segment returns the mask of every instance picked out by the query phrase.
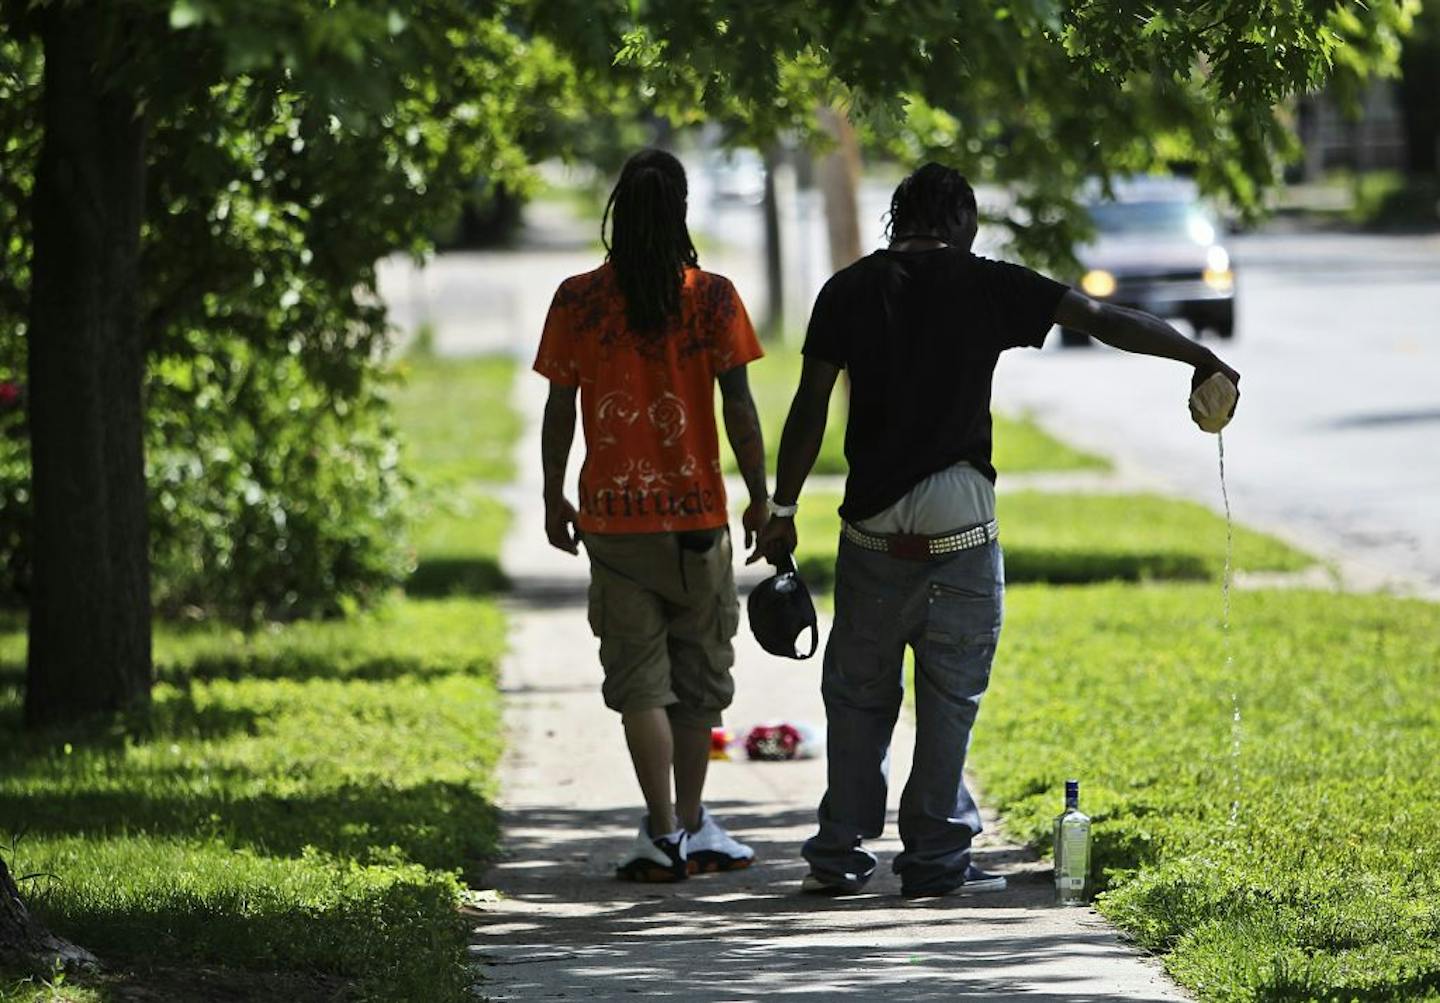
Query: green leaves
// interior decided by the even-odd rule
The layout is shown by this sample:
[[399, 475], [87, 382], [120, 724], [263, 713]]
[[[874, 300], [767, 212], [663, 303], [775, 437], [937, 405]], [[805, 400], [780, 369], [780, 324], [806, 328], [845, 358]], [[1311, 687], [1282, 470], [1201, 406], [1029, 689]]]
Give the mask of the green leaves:
[[[353, 473], [357, 457], [333, 449], [352, 427], [365, 451], [388, 441], [373, 373], [389, 336], [374, 284], [374, 262], [397, 250], [421, 251], [476, 185], [524, 192], [533, 162], [580, 152], [610, 166], [638, 138], [631, 125], [656, 114], [679, 124], [719, 119], [735, 140], [763, 144], [783, 134], [814, 141], [816, 107], [847, 107], [870, 145], [908, 162], [939, 158], [1014, 194], [1001, 219], [1017, 252], [1040, 264], [1062, 269], [1086, 223], [1073, 198], [1086, 177], [1169, 169], [1192, 171], [1207, 190], [1252, 213], [1292, 141], [1274, 113], [1276, 100], [1334, 77], [1345, 87], [1392, 64], [1410, 15], [1404, 1], [1214, 0], [1182, 4], [1136, 0], [1062, 5], [1052, 0], [864, 0], [806, 5], [719, 0], [519, 0], [502, 5], [436, 0], [403, 6], [390, 0], [131, 0], [147, 17], [127, 39], [124, 84], [140, 92], [151, 127], [142, 299], [152, 357], [153, 459], [167, 469], [230, 469], [209, 460], [244, 436], [275, 436], [286, 464], [298, 464], [305, 433], [314, 435], [314, 463]], [[25, 206], [40, 138], [34, 110], [40, 69], [38, 48], [11, 32], [0, 41], [0, 367], [20, 368], [30, 253]], [[225, 499], [255, 497], [265, 525], [295, 526], [300, 508], [322, 510], [292, 479], [300, 467], [283, 465], [222, 492], [169, 494], [158, 527], [213, 525], [207, 553], [246, 552], [222, 534], [241, 525]], [[403, 485], [376, 482], [330, 499], [351, 524], [382, 534]], [[375, 545], [354, 580], [285, 587], [301, 596], [315, 586], [362, 593], [392, 573], [384, 544]], [[0, 492], [23, 523], [18, 474]], [[25, 466], [12, 431], [6, 468]], [[19, 4], [5, 7], [6, 28], [19, 27]], [[108, 6], [94, 5], [96, 20], [113, 28]], [[231, 429], [220, 418], [237, 407], [244, 417]], [[199, 594], [198, 577], [180, 592]]]
[[205, 14], [199, 6], [192, 0], [176, 0], [171, 6], [169, 17], [169, 24], [171, 28], [178, 31], [201, 24], [205, 19]]
[[[1275, 113], [1277, 102], [1336, 78], [1343, 91], [1365, 76], [1391, 71], [1409, 15], [1404, 0], [1378, 0], [1365, 4], [1303, 0], [1213, 0], [1182, 4], [1133, 0], [1063, 5], [1045, 0], [1020, 0], [1002, 5], [940, 2], [761, 5], [733, 2], [606, 5], [560, 31], [561, 46], [584, 66], [592, 47], [607, 42], [617, 65], [637, 73], [659, 110], [680, 122], [701, 110], [730, 124], [733, 135], [760, 146], [786, 130], [814, 140], [810, 112], [834, 104], [848, 107], [871, 143], [908, 162], [934, 157], [1020, 193], [1016, 211], [1001, 221], [1013, 232], [1015, 250], [1041, 265], [1063, 266], [1084, 222], [1074, 203], [1076, 188], [1086, 177], [1177, 169], [1194, 174], [1205, 189], [1250, 216], [1295, 142]], [[543, 3], [534, 9], [555, 10], [563, 4]]]

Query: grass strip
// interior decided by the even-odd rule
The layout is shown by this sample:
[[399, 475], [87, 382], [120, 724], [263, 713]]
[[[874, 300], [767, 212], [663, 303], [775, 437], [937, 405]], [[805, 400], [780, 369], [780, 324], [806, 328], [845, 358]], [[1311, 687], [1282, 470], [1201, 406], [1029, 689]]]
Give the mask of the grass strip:
[[[1199, 504], [1151, 495], [1016, 492], [999, 494], [997, 504], [1008, 583], [1044, 582], [1066, 584], [1103, 581], [1218, 580], [1224, 571], [1225, 521]], [[800, 542], [797, 558], [803, 575], [812, 588], [826, 590], [832, 585], [839, 528], [838, 495], [805, 494], [797, 525]], [[1295, 571], [1313, 564], [1312, 557], [1270, 536], [1242, 527], [1235, 527], [1234, 566], [1241, 571]]]
[[403, 597], [345, 620], [275, 624], [248, 634], [211, 624], [160, 623], [154, 632], [157, 678], [151, 710], [143, 719], [30, 733], [19, 727], [26, 638], [21, 618], [0, 620], [0, 835], [15, 842], [6, 854], [17, 874], [40, 874], [23, 889], [38, 914], [59, 933], [94, 950], [123, 974], [45, 982], [0, 978], [0, 999], [101, 999], [136, 991], [158, 998], [467, 999], [466, 931], [458, 910], [464, 883], [495, 851], [498, 825], [491, 801], [501, 733], [496, 668], [505, 646], [505, 619], [489, 594], [504, 585], [496, 557], [510, 516], [481, 482], [511, 474], [508, 456], [520, 423], [507, 404], [516, 366], [505, 359], [419, 359], [396, 407], [412, 473], [423, 485], [415, 535], [417, 568]]
[[406, 466], [426, 484], [442, 488], [471, 481], [506, 482], [515, 476], [513, 449], [522, 431], [522, 420], [510, 405], [510, 394], [518, 365], [513, 358], [503, 355], [488, 355], [464, 358], [431, 357], [423, 354], [402, 359], [397, 366], [402, 379], [393, 401], [397, 425], [406, 443]]
[[[1084, 805], [1093, 817], [1097, 874], [1109, 887], [1099, 908], [1149, 949], [1165, 952], [1166, 968], [1203, 998], [1219, 1000], [1408, 1000], [1440, 997], [1440, 804], [1434, 797], [1440, 769], [1440, 605], [1383, 597], [1292, 591], [1235, 593], [1229, 651], [1219, 629], [1220, 595], [1213, 585], [1100, 586], [1074, 588], [1020, 587], [1010, 591], [1004, 637], [971, 758], [1012, 834], [1046, 848], [1066, 776], [1082, 778]], [[1241, 708], [1240, 752], [1232, 758], [1232, 693]]]
[[161, 626], [156, 635], [158, 682], [153, 712], [136, 729], [24, 733], [19, 730], [19, 667], [23, 662], [23, 636], [0, 637], [0, 656], [10, 683], [0, 694], [0, 816], [23, 830], [14, 853], [16, 870], [56, 875], [30, 891], [34, 908], [55, 929], [102, 954], [134, 962], [198, 962], [253, 968], [305, 968], [354, 978], [368, 996], [454, 998], [464, 988], [463, 932], [457, 928], [458, 874], [493, 852], [496, 835], [490, 779], [500, 752], [499, 702], [492, 673], [504, 642], [500, 614], [473, 600], [410, 601], [358, 623], [295, 624], [245, 639], [207, 630]]

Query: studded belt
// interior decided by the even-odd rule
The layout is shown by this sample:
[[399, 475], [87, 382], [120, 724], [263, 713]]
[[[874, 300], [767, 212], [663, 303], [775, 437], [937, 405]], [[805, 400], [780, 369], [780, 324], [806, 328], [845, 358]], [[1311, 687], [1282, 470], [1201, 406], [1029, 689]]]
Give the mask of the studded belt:
[[993, 520], [960, 531], [934, 536], [915, 534], [876, 534], [865, 532], [847, 522], [842, 522], [842, 534], [844, 538], [862, 549], [911, 560], [926, 560], [985, 545], [998, 538], [998, 521]]

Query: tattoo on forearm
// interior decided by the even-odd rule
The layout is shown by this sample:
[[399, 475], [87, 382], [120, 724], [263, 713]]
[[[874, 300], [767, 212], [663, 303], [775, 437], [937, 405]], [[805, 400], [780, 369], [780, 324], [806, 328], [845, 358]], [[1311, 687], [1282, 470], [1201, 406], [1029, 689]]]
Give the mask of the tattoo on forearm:
[[752, 498], [765, 497], [767, 493], [763, 433], [753, 399], [748, 397], [742, 399], [726, 400], [723, 410], [727, 435], [742, 475]]

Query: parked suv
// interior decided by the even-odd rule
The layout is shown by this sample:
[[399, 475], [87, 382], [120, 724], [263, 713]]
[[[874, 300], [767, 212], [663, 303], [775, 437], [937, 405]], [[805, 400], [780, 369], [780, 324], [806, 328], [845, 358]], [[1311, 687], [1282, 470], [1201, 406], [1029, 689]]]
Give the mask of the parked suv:
[[[1221, 242], [1221, 224], [1199, 199], [1197, 190], [1188, 182], [1176, 180], [1133, 183], [1116, 187], [1116, 199], [1091, 201], [1087, 206], [1097, 231], [1094, 240], [1076, 250], [1083, 269], [1078, 285], [1082, 291], [1096, 299], [1144, 310], [1163, 317], [1185, 319], [1200, 337], [1209, 334], [1228, 339], [1234, 336], [1235, 275], [1230, 255]], [[1084, 332], [1061, 328], [1062, 345], [1086, 345], [1090, 339]]]

